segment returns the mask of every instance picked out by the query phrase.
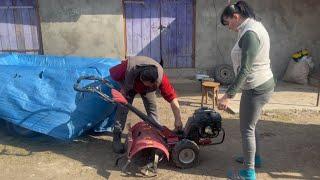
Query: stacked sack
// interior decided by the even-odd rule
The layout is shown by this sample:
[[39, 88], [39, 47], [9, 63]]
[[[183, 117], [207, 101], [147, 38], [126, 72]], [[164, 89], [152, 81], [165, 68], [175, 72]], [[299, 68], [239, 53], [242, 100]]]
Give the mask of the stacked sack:
[[308, 76], [311, 70], [313, 69], [314, 65], [312, 58], [310, 55], [310, 53], [307, 49], [303, 49], [293, 54], [286, 70], [285, 74], [283, 78], [284, 81], [296, 83], [301, 84], [307, 84], [308, 82]]

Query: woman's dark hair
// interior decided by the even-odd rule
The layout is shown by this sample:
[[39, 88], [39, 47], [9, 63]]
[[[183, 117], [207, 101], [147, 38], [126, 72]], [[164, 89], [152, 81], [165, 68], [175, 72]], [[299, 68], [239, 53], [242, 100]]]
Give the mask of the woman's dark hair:
[[256, 19], [255, 13], [254, 12], [252, 8], [244, 1], [238, 1], [237, 3], [229, 5], [226, 7], [221, 15], [220, 20], [222, 25], [227, 25], [227, 24], [224, 20], [224, 18], [231, 17], [236, 13], [241, 15], [244, 18], [251, 18]]
[[156, 66], [152, 65], [149, 65], [141, 68], [143, 68], [143, 70], [141, 70], [140, 75], [140, 79], [143, 81], [147, 81], [153, 83], [155, 83], [157, 81], [158, 77], [158, 71]]

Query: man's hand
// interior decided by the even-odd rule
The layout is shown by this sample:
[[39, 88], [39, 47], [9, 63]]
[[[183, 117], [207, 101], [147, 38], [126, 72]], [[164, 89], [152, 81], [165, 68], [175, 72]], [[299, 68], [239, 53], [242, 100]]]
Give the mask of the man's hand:
[[126, 96], [126, 94], [124, 88], [121, 87], [120, 92], [122, 95]]
[[175, 130], [182, 130], [183, 126], [182, 121], [180, 120], [175, 120], [174, 127], [175, 125]]
[[226, 110], [227, 109], [229, 104], [230, 98], [227, 98], [229, 97], [225, 94], [224, 93], [223, 97], [219, 98], [218, 101], [218, 109], [221, 110]]
[[170, 103], [173, 114], [174, 114], [175, 122], [174, 121], [175, 130], [182, 130], [183, 126], [183, 124], [181, 120], [181, 116], [180, 111], [179, 103], [177, 98], [173, 99]]

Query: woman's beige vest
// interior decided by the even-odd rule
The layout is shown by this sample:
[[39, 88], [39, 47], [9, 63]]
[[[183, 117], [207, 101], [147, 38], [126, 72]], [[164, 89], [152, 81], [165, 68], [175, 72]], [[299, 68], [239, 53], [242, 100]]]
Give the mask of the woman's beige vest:
[[238, 38], [236, 43], [231, 52], [231, 57], [233, 64], [234, 70], [236, 74], [238, 73], [241, 65], [241, 49], [238, 44], [242, 36], [248, 31], [252, 31], [256, 33], [260, 43], [257, 55], [254, 60], [250, 74], [247, 77], [241, 89], [245, 90], [252, 89], [264, 83], [274, 76], [271, 70], [270, 63], [269, 53], [270, 49], [270, 41], [268, 33], [263, 25], [259, 22], [251, 18], [247, 18], [238, 28], [239, 32], [238, 33]]

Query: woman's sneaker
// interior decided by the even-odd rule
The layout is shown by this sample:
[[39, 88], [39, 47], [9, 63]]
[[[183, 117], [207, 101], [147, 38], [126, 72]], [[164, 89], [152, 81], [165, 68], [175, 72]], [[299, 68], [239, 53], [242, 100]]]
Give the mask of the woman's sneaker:
[[243, 170], [233, 171], [228, 171], [227, 176], [228, 179], [235, 180], [256, 180], [256, 174], [254, 169], [241, 169]]

